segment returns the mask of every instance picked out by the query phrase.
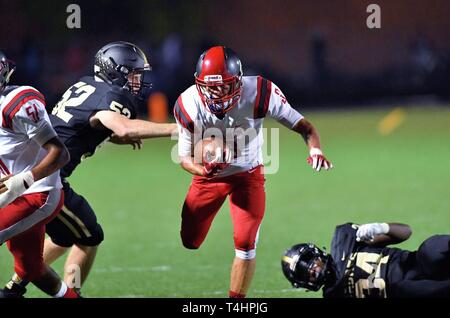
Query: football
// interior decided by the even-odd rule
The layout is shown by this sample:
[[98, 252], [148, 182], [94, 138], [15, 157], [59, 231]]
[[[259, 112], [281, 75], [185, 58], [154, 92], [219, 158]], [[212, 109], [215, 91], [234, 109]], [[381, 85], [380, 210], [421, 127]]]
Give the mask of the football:
[[208, 137], [201, 140], [196, 144], [194, 152], [194, 157], [195, 161], [202, 164], [209, 163], [213, 161], [224, 162], [228, 161], [229, 150], [226, 144], [222, 138], [216, 137]]

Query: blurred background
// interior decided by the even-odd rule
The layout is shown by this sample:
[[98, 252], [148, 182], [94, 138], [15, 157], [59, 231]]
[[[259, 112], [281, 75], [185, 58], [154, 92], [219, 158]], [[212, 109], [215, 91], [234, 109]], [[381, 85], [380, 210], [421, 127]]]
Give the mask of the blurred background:
[[[208, 46], [222, 44], [232, 48], [240, 55], [246, 75], [259, 74], [277, 83], [292, 105], [300, 110], [320, 131], [322, 148], [334, 165], [333, 171], [316, 173], [306, 164], [307, 150], [301, 138], [272, 120], [265, 121], [265, 127], [279, 129], [279, 171], [266, 177], [267, 206], [258, 244], [258, 265], [248, 297], [321, 297], [320, 292], [310, 293], [292, 288], [281, 272], [280, 261], [283, 251], [294, 244], [311, 241], [328, 248], [336, 225], [346, 222], [400, 222], [412, 225], [413, 236], [399, 246], [414, 251], [424, 239], [434, 234], [448, 234], [450, 226], [450, 39], [450, 0], [347, 0], [333, 1], [267, 0], [205, 1], [195, 0], [103, 1], [77, 1], [81, 8], [81, 29], [68, 29], [66, 25], [68, 1], [0, 1], [0, 49], [19, 64], [12, 83], [33, 85], [46, 95], [48, 107], [52, 107], [68, 87], [80, 77], [93, 72], [93, 58], [98, 49], [110, 41], [124, 40], [137, 43], [146, 52], [153, 67], [154, 92], [169, 114], [176, 97], [194, 82], [193, 74], [198, 57]], [[234, 254], [232, 225], [227, 202], [218, 214], [201, 249], [194, 251], [183, 249], [179, 236], [181, 207], [192, 177], [170, 160], [176, 141], [163, 138], [145, 141], [142, 151], [131, 151], [131, 147], [107, 144], [91, 158], [83, 162], [69, 180], [76, 191], [88, 199], [104, 229], [105, 237], [92, 272], [83, 290], [84, 297], [227, 297], [230, 266]], [[8, 282], [13, 268], [11, 256], [5, 248], [0, 248], [0, 284]], [[381, 29], [368, 29], [366, 8], [371, 2], [381, 6]], [[43, 297], [42, 293], [30, 285], [29, 297]], [[64, 260], [60, 259], [53, 267], [61, 274]], [[149, 108], [143, 107], [140, 116], [147, 118]]]
[[92, 73], [93, 56], [99, 48], [110, 41], [123, 40], [136, 43], [146, 52], [153, 67], [155, 92], [163, 92], [171, 107], [177, 95], [193, 83], [193, 74], [198, 57], [208, 46], [222, 44], [232, 48], [240, 55], [246, 75], [261, 74], [277, 83], [296, 107], [334, 107], [390, 101], [413, 96], [426, 97], [441, 101], [449, 98], [450, 68], [450, 2], [445, 0], [416, 0], [376, 1], [381, 8], [381, 29], [370, 29], [366, 26], [367, 6], [375, 1], [359, 0], [330, 1], [266, 0], [216, 1], [193, 0], [105, 1], [77, 1], [81, 8], [81, 29], [68, 29], [66, 8], [71, 1], [1, 1], [0, 49], [19, 64], [14, 82], [34, 84], [45, 94], [50, 108], [68, 87], [81, 76]]

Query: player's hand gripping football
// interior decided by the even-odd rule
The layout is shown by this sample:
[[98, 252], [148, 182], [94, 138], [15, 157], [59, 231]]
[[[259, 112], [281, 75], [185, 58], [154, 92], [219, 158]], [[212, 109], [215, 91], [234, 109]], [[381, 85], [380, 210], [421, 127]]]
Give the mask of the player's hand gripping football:
[[368, 224], [364, 224], [360, 226], [359, 227], [356, 234], [356, 241], [360, 242], [361, 241], [368, 242], [373, 241], [376, 235], [387, 234], [389, 231], [389, 225], [386, 223], [370, 223]]
[[312, 166], [313, 169], [318, 172], [319, 171], [323, 168], [326, 170], [332, 169], [333, 167], [332, 163], [324, 157], [323, 153], [322, 152], [319, 148], [311, 148], [310, 152], [310, 156], [307, 159], [307, 163]]
[[4, 177], [5, 178], [0, 179], [0, 208], [3, 208], [12, 202], [18, 197], [24, 193], [34, 182], [34, 178], [31, 171], [23, 172], [16, 175], [12, 175]]
[[204, 176], [208, 177], [212, 177], [218, 174], [228, 166], [231, 158], [231, 153], [227, 147], [222, 148], [218, 148], [213, 152], [206, 151], [203, 158]]

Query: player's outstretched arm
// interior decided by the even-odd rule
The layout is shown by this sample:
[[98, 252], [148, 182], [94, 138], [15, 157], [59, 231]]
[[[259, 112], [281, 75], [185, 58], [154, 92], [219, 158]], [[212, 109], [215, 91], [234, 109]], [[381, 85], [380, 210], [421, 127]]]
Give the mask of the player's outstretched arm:
[[130, 140], [145, 139], [159, 137], [166, 137], [170, 136], [177, 131], [177, 125], [174, 123], [156, 123], [148, 121], [136, 119], [129, 119], [122, 115], [112, 111], [100, 111], [91, 117], [91, 126], [99, 128], [103, 126], [110, 130], [119, 138], [125, 140]]
[[292, 129], [293, 130], [301, 135], [307, 145], [309, 150], [313, 148], [321, 148], [320, 143], [320, 137], [318, 132], [314, 125], [304, 118], [302, 118], [302, 119], [298, 121]]
[[47, 155], [32, 169], [32, 173], [35, 181], [42, 179], [52, 174], [66, 165], [70, 160], [70, 155], [67, 149], [63, 143], [57, 138], [59, 137], [54, 137], [41, 146], [47, 151]]
[[367, 224], [364, 224], [359, 227], [356, 234], [356, 241], [362, 241], [369, 245], [380, 246], [385, 246], [393, 244], [397, 244], [407, 240], [411, 236], [412, 232], [410, 226], [406, 224], [396, 223], [371, 223]]
[[322, 167], [326, 170], [330, 169], [333, 167], [332, 163], [325, 158], [321, 150], [320, 141], [320, 137], [318, 132], [314, 125], [304, 118], [303, 118], [297, 122], [292, 129], [294, 131], [300, 134], [303, 138], [308, 147], [310, 154], [308, 158], [308, 163], [312, 166], [314, 170], [319, 171]]

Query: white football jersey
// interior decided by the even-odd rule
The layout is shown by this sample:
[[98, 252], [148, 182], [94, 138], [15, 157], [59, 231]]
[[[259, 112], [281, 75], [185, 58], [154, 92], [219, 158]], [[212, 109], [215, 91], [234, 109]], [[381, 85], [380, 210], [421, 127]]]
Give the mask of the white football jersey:
[[179, 129], [178, 156], [191, 156], [194, 144], [203, 138], [220, 135], [226, 140], [228, 147], [233, 150], [233, 158], [230, 165], [217, 176], [221, 177], [249, 170], [263, 163], [262, 146], [264, 141], [262, 127], [265, 116], [270, 116], [291, 129], [304, 117], [290, 106], [280, 89], [272, 82], [260, 76], [243, 76], [242, 81], [242, 93], [237, 105], [226, 113], [223, 119], [220, 119], [208, 110], [201, 99], [195, 84], [190, 87], [180, 95], [174, 107], [174, 113]]
[[[0, 97], [0, 176], [3, 177], [10, 174], [17, 174], [23, 172], [29, 171], [33, 168], [45, 157], [47, 152], [41, 146], [51, 139], [57, 136], [56, 132], [53, 129], [45, 108], [45, 101], [43, 95], [31, 86], [24, 86], [14, 87], [8, 86]], [[59, 170], [51, 175], [36, 182], [26, 192], [24, 194], [48, 191], [62, 188], [59, 174]]]

